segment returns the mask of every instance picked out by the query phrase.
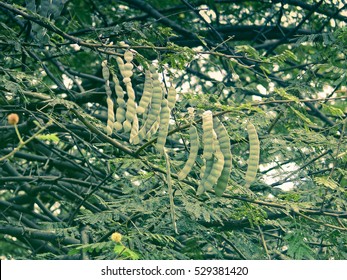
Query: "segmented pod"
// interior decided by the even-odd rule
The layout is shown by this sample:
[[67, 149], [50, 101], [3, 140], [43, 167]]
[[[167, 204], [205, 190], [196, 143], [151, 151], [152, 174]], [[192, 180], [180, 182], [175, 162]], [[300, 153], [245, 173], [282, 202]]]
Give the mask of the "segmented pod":
[[113, 105], [114, 105], [112, 100], [109, 96], [107, 99], [108, 111], [107, 128], [107, 135], [111, 135], [113, 130], [114, 124], [114, 116]]
[[189, 129], [190, 147], [190, 152], [187, 161], [182, 169], [178, 174], [178, 179], [181, 180], [185, 179], [186, 177], [190, 172], [196, 160], [198, 154], [199, 146], [199, 138], [197, 130], [195, 126], [191, 126]]
[[[128, 51], [126, 51], [124, 55], [126, 62], [123, 67], [124, 71], [120, 71], [123, 77], [123, 82], [124, 82], [126, 86], [126, 90], [128, 95], [128, 99], [126, 105], [126, 109], [125, 120], [123, 123], [123, 128], [125, 132], [130, 132], [132, 129], [132, 125], [134, 118], [136, 114], [136, 109], [135, 94], [134, 90], [132, 86], [131, 79], [133, 66], [131, 63], [133, 56], [132, 52]], [[138, 122], [135, 126], [137, 126], [137, 128], [133, 128], [137, 130], [138, 130], [138, 126]]]
[[123, 126], [122, 123], [124, 122], [126, 113], [125, 107], [126, 109], [126, 104], [124, 98], [124, 93], [122, 88], [116, 75], [113, 75], [113, 79], [115, 86], [115, 90], [117, 97], [117, 102], [116, 119], [116, 123], [114, 124], [114, 128], [118, 131], [122, 130]]
[[217, 196], [221, 196], [225, 190], [227, 186], [232, 166], [232, 158], [230, 142], [228, 133], [226, 129], [222, 123], [218, 118], [214, 118], [214, 129], [217, 135], [221, 152], [223, 154], [224, 158], [224, 164], [222, 172], [217, 182], [217, 184], [214, 189]]
[[211, 172], [213, 166], [214, 160], [213, 156], [212, 158], [205, 160], [204, 158], [204, 164], [201, 169], [200, 178], [200, 182], [197, 191], [196, 195], [200, 195], [206, 191], [207, 191], [205, 183], [208, 177]]
[[107, 60], [103, 60], [101, 66], [102, 64], [102, 73], [104, 80], [109, 80], [110, 74], [109, 70], [107, 66]]
[[116, 61], [119, 69], [122, 76], [124, 77], [124, 70], [125, 72], [124, 66], [124, 62], [122, 58], [118, 56], [116, 56]]
[[210, 110], [203, 112], [202, 118], [203, 138], [204, 149], [203, 152], [203, 157], [207, 160], [212, 158], [214, 148], [213, 145], [213, 119], [212, 112]]
[[149, 70], [146, 70], [145, 75], [145, 80], [143, 92], [139, 105], [137, 108], [137, 113], [141, 115], [142, 114], [144, 114], [148, 107], [151, 101], [153, 89], [152, 80], [151, 74]]
[[126, 118], [131, 124], [136, 113], [136, 109], [135, 96], [134, 92], [132, 88], [130, 89], [127, 85], [128, 91], [128, 100], [126, 105], [127, 109], [126, 114]]
[[257, 133], [255, 128], [253, 124], [249, 122], [247, 126], [247, 128], [249, 139], [249, 147], [250, 145], [249, 153], [248, 166], [245, 177], [245, 187], [250, 187], [250, 186], [256, 178], [256, 176], [258, 168], [260, 155], [260, 145]]
[[163, 153], [166, 140], [168, 133], [169, 124], [170, 116], [170, 109], [168, 106], [168, 101], [165, 99], [162, 100], [160, 115], [160, 120], [159, 129], [156, 146], [157, 151], [161, 154]]
[[214, 153], [214, 159], [212, 159], [206, 160], [206, 169], [203, 177], [201, 181], [201, 186], [200, 191], [198, 188], [198, 194], [200, 194], [205, 191], [209, 190], [213, 189], [212, 188], [217, 182], [220, 177], [223, 170], [224, 164], [224, 156], [222, 152], [221, 151], [219, 142], [216, 134], [213, 130], [213, 138], [215, 150]]
[[151, 139], [152, 135], [154, 135], [158, 129], [158, 127], [159, 129], [160, 119], [158, 115], [157, 119], [151, 127], [147, 132], [145, 136], [146, 139], [149, 140]]
[[125, 61], [130, 62], [133, 60], [133, 53], [131, 51], [127, 50], [126, 52], [125, 50], [124, 57]]
[[135, 139], [138, 134], [139, 125], [137, 116], [135, 113], [133, 120], [132, 126], [130, 134], [130, 136], [129, 140], [130, 144], [137, 144], [139, 143], [135, 143], [136, 141], [135, 142], [133, 141], [137, 139]]
[[132, 127], [131, 123], [127, 120], [126, 119], [123, 123], [123, 128], [125, 132], [130, 132]]
[[105, 89], [107, 96], [107, 117], [108, 115], [107, 121], [107, 125], [106, 132], [107, 130], [107, 135], [111, 135], [113, 131], [114, 123], [115, 120], [114, 115], [114, 105], [111, 95], [112, 97], [112, 92], [109, 84], [109, 80], [110, 74], [109, 70], [107, 66], [107, 62], [105, 59], [102, 63], [102, 74], [105, 81]]
[[[153, 81], [153, 86], [151, 103], [151, 107], [148, 113], [145, 129], [147, 131], [151, 128], [157, 119], [160, 114], [162, 98], [162, 90], [161, 85], [158, 79], [158, 74], [155, 72], [150, 72], [152, 73]], [[153, 69], [151, 66], [151, 71], [153, 71]]]
[[172, 86], [171, 86], [168, 91], [167, 99], [168, 101], [168, 105], [171, 111], [174, 107], [176, 102], [176, 94], [177, 96], [176, 89]]

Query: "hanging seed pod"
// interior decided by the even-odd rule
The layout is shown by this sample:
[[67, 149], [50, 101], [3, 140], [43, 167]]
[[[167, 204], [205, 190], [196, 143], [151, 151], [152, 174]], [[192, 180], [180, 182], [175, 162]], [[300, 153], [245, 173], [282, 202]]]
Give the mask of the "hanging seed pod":
[[129, 140], [130, 144], [137, 144], [139, 143], [134, 143], [134, 140], [137, 135], [138, 135], [138, 131], [139, 127], [137, 115], [135, 113], [133, 120], [133, 122], [130, 134], [130, 138]]
[[124, 62], [122, 58], [118, 56], [116, 56], [116, 61], [119, 69], [122, 76], [124, 77], [124, 70], [125, 72], [124, 66]]
[[139, 107], [137, 107], [137, 112], [139, 115], [144, 114], [147, 109], [149, 104], [150, 104], [153, 92], [152, 78], [149, 70], [146, 70], [145, 75], [145, 80], [143, 92], [139, 105]]
[[153, 67], [151, 67], [151, 71], [153, 79], [153, 90], [151, 102], [151, 109], [149, 110], [146, 122], [145, 130], [148, 131], [153, 125], [157, 119], [160, 114], [162, 98], [162, 90], [161, 85], [158, 79], [158, 74]]
[[221, 175], [218, 180], [217, 184], [214, 189], [217, 196], [221, 196], [224, 192], [227, 186], [230, 175], [232, 164], [232, 157], [229, 136], [226, 129], [222, 123], [218, 118], [214, 118], [214, 129], [216, 132], [219, 143], [220, 149], [224, 157], [224, 164], [223, 169]]
[[152, 126], [147, 132], [145, 136], [146, 139], [149, 140], [152, 138], [152, 137], [157, 131], [159, 127], [160, 122], [160, 118], [158, 115], [157, 119]]
[[190, 151], [187, 162], [185, 164], [183, 168], [178, 174], [178, 179], [183, 181], [190, 172], [192, 168], [195, 163], [198, 153], [199, 147], [199, 138], [197, 130], [195, 126], [191, 126], [189, 129], [190, 145]]
[[247, 128], [249, 139], [250, 152], [248, 162], [248, 166], [245, 177], [245, 187], [250, 187], [250, 186], [256, 178], [256, 176], [259, 164], [260, 152], [260, 145], [257, 133], [255, 128], [253, 124], [249, 122], [247, 126]]
[[112, 98], [112, 92], [109, 83], [110, 74], [109, 70], [107, 66], [107, 62], [105, 59], [102, 63], [102, 74], [105, 81], [105, 89], [107, 96], [107, 112], [108, 114], [107, 125], [106, 132], [107, 130], [107, 135], [111, 135], [113, 131], [114, 123], [115, 119], [114, 118], [114, 104]]
[[107, 125], [107, 135], [111, 135], [113, 131], [114, 123], [114, 112], [113, 108], [114, 104], [111, 98], [109, 97], [107, 97], [108, 114]]
[[202, 118], [203, 138], [204, 149], [203, 153], [203, 157], [206, 159], [211, 159], [213, 154], [214, 147], [213, 146], [213, 119], [212, 112], [208, 110], [203, 113]]
[[221, 175], [224, 165], [224, 156], [222, 152], [221, 151], [218, 139], [215, 137], [214, 141], [215, 151], [214, 155], [215, 159], [212, 166], [211, 170], [206, 180], [204, 187], [206, 190], [210, 190], [217, 182]]
[[171, 111], [175, 106], [176, 100], [176, 96], [177, 94], [175, 88], [172, 86], [171, 86], [168, 91], [168, 97], [167, 95], [168, 105]]
[[206, 167], [203, 174], [201, 178], [200, 184], [197, 191], [197, 195], [199, 195], [205, 192], [205, 191], [209, 191], [213, 189], [212, 188], [217, 182], [222, 172], [224, 164], [224, 157], [221, 151], [217, 136], [213, 129], [213, 139], [214, 143], [213, 144], [214, 148], [213, 152], [213, 156], [211, 159], [207, 159], [206, 162]]
[[126, 108], [126, 104], [124, 98], [124, 93], [122, 88], [116, 75], [113, 75], [113, 79], [115, 86], [115, 90], [117, 97], [117, 104], [118, 106], [116, 112], [116, 123], [114, 124], [114, 128], [118, 131], [122, 130], [123, 126], [122, 123], [124, 122], [126, 113], [125, 108]]

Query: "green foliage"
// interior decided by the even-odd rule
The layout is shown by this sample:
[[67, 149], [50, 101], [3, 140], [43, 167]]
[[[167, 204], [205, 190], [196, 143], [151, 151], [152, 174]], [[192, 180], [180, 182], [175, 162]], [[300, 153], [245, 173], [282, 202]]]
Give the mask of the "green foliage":
[[[298, 2], [283, 5], [277, 1], [191, 1], [193, 10], [178, 1], [92, 1], [90, 5], [83, 1], [46, 1], [1, 1], [0, 4], [0, 153], [0, 251], [2, 257], [20, 259], [209, 259], [346, 259], [347, 158], [346, 124], [346, 47], [345, 8], [340, 11], [329, 1], [324, 1], [319, 9], [306, 9], [314, 0], [302, 5]], [[249, 144], [247, 123], [253, 123], [259, 139], [260, 159]], [[253, 170], [249, 188], [244, 187], [249, 160], [256, 158], [257, 171]], [[212, 127], [207, 134], [202, 118], [206, 111], [211, 111]], [[9, 113], [17, 113], [20, 120], [16, 128], [6, 122]], [[116, 231], [123, 235], [122, 244], [110, 241], [111, 234]], [[179, 176], [188, 159], [187, 174]], [[203, 180], [205, 189], [197, 191]], [[22, 137], [24, 144], [19, 142], [17, 134]], [[148, 100], [139, 106], [142, 97]], [[134, 58], [124, 60], [124, 54]], [[177, 95], [168, 94], [174, 88]]]

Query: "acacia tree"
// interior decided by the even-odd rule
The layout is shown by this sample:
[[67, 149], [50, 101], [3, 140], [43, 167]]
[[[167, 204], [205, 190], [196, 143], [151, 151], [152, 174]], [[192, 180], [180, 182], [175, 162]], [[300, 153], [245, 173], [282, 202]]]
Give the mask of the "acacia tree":
[[108, 1], [104, 0], [70, 1], [27, 0], [23, 1], [0, 1], [0, 46], [1, 50], [0, 79], [0, 253], [7, 258], [58, 259], [345, 259], [347, 250], [346, 169], [346, 72], [347, 18], [345, 1], [332, 0], [316, 1], [282, 0], [151, 1], [137, 0]]

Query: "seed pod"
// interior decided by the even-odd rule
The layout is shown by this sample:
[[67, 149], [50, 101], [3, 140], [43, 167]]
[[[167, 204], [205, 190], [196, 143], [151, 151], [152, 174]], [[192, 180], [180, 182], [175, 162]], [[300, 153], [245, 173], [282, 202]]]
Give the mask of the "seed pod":
[[114, 128], [118, 131], [122, 130], [123, 126], [122, 123], [124, 122], [126, 113], [125, 108], [126, 108], [126, 104], [124, 98], [124, 93], [122, 88], [116, 75], [113, 75], [113, 80], [115, 84], [115, 90], [117, 97], [117, 104], [118, 106], [116, 112], [116, 122], [114, 126]]
[[116, 56], [116, 61], [119, 69], [122, 76], [124, 76], [124, 70], [125, 72], [124, 66], [124, 62], [122, 58], [118, 56]]
[[218, 180], [217, 184], [214, 189], [217, 196], [221, 196], [225, 190], [227, 186], [230, 175], [232, 164], [232, 157], [229, 136], [226, 129], [222, 123], [218, 118], [214, 118], [214, 128], [216, 132], [220, 147], [220, 149], [224, 157], [224, 164], [223, 169], [221, 175]]
[[[133, 66], [134, 65], [130, 63], [126, 63], [124, 66], [124, 70], [127, 71], [131, 71], [132, 73]], [[128, 74], [130, 77], [132, 74], [131, 75]]]
[[175, 88], [172, 86], [171, 86], [168, 91], [168, 97], [167, 95], [168, 105], [171, 111], [174, 107], [176, 102], [176, 96], [177, 94]]
[[139, 144], [134, 142], [134, 138], [138, 135], [138, 131], [139, 127], [137, 115], [135, 113], [133, 120], [132, 126], [130, 134], [130, 138], [129, 140], [130, 144]]
[[114, 105], [112, 99], [109, 97], [107, 97], [108, 114], [107, 125], [107, 135], [111, 135], [113, 130], [114, 124], [114, 112], [113, 107]]
[[130, 98], [130, 95], [129, 98], [127, 102], [127, 105], [126, 118], [131, 124], [133, 120], [133, 119], [136, 114], [136, 104], [134, 100], [135, 99]]
[[249, 122], [247, 126], [247, 128], [249, 139], [250, 152], [248, 162], [248, 166], [245, 177], [245, 187], [250, 187], [250, 186], [256, 178], [256, 176], [258, 168], [260, 155], [260, 145], [257, 133], [255, 128], [253, 124]]
[[200, 183], [201, 187], [200, 185], [197, 192], [198, 195], [203, 193], [203, 192], [208, 190], [212, 190], [212, 187], [216, 184], [218, 180], [221, 175], [224, 165], [224, 156], [222, 152], [221, 151], [219, 142], [216, 134], [213, 130], [213, 138], [215, 150], [214, 153], [214, 160], [213, 158], [208, 160], [206, 160], [206, 169], [204, 173], [204, 175]]
[[202, 122], [203, 134], [203, 140], [204, 146], [203, 157], [207, 160], [212, 158], [214, 148], [213, 145], [213, 119], [212, 112], [208, 110], [203, 113], [202, 118], [203, 124]]
[[157, 119], [148, 131], [147, 130], [146, 136], [147, 140], [150, 140], [152, 136], [153, 135], [155, 134], [159, 127], [160, 121], [160, 119], [158, 115]]
[[145, 80], [143, 92], [139, 105], [139, 107], [137, 107], [137, 113], [141, 115], [142, 114], [146, 111], [151, 101], [153, 90], [152, 80], [150, 71], [148, 69], [145, 74]]
[[186, 177], [190, 172], [196, 160], [198, 154], [199, 146], [199, 138], [197, 130], [195, 126], [191, 126], [189, 129], [190, 145], [190, 152], [187, 161], [182, 169], [178, 174], [178, 179], [181, 180], [185, 179]]
[[127, 50], [126, 52], [125, 50], [124, 57], [124, 58], [127, 62], [131, 62], [133, 59], [133, 53], [131, 51]]
[[107, 60], [104, 60], [102, 63], [102, 73], [104, 80], [109, 80], [110, 74], [109, 70], [107, 66]]
[[[124, 55], [126, 62], [124, 65], [121, 64], [125, 62], [122, 59], [117, 57], [117, 60], [120, 70], [122, 66], [123, 72], [121, 69], [121, 74], [123, 77], [123, 82], [124, 82], [126, 86], [126, 90], [128, 95], [128, 99], [126, 105], [126, 109], [125, 120], [123, 123], [123, 127], [125, 132], [129, 132], [132, 130], [132, 126], [133, 120], [136, 114], [136, 109], [135, 94], [131, 81], [131, 76], [133, 75], [132, 68], [133, 70], [133, 66], [131, 63], [133, 56], [132, 52], [128, 51], [126, 51]], [[135, 124], [134, 130], [138, 130], [138, 124], [139, 123]], [[132, 141], [135, 136], [133, 134]], [[118, 124], [117, 127], [121, 127]], [[122, 60], [122, 62], [119, 61]]]
[[[160, 114], [162, 98], [162, 89], [159, 80], [153, 80], [153, 90], [151, 102], [151, 109], [149, 110], [146, 122], [146, 127], [144, 128], [148, 131], [152, 126], [157, 119]], [[152, 72], [153, 79], [155, 76]], [[156, 75], [158, 77], [157, 73]]]
[[166, 140], [168, 132], [170, 116], [170, 109], [168, 106], [168, 101], [165, 99], [162, 100], [160, 115], [160, 119], [159, 130], [158, 134], [156, 147], [157, 151], [161, 154], [163, 153]]
[[113, 131], [114, 123], [115, 119], [114, 118], [114, 105], [113, 101], [111, 97], [112, 96], [112, 92], [109, 84], [109, 80], [110, 74], [109, 70], [107, 66], [107, 62], [105, 59], [102, 63], [102, 74], [105, 81], [105, 89], [107, 96], [107, 111], [108, 115], [107, 124], [106, 132], [107, 130], [107, 135], [111, 135]]
[[123, 127], [125, 132], [130, 132], [132, 127], [130, 122], [127, 120], [126, 119], [123, 123]]
[[200, 195], [206, 191], [207, 191], [206, 186], [206, 184], [205, 184], [208, 177], [211, 172], [213, 166], [214, 160], [213, 156], [212, 158], [208, 159], [204, 159], [204, 164], [202, 168], [201, 169], [200, 178], [201, 178], [197, 191], [196, 195]]

